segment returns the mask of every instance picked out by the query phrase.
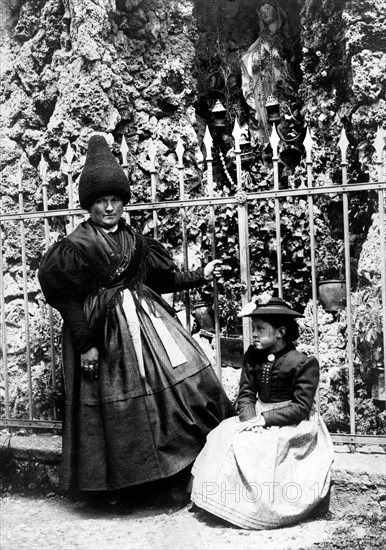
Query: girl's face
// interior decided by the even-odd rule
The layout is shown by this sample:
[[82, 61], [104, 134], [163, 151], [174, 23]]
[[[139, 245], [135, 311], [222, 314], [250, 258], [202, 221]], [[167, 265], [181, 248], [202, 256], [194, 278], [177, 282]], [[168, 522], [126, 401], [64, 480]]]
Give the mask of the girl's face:
[[285, 329], [282, 327], [276, 328], [261, 318], [257, 317], [253, 317], [253, 342], [256, 349], [261, 350], [268, 350], [271, 352], [279, 351], [283, 346], [283, 337], [285, 333]]
[[123, 213], [123, 201], [119, 196], [113, 195], [106, 196], [103, 196], [94, 201], [90, 208], [90, 213], [92, 221], [97, 225], [105, 229], [111, 229], [116, 226]]

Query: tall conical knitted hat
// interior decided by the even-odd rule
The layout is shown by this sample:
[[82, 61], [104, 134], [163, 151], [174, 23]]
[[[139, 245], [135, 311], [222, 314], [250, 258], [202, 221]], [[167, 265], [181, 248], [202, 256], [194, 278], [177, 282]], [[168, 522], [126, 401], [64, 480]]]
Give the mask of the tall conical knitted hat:
[[99, 197], [106, 195], [117, 195], [121, 197], [125, 205], [129, 202], [131, 194], [128, 180], [123, 170], [112, 153], [104, 137], [100, 135], [95, 135], [90, 138], [85, 163], [79, 181], [79, 199], [81, 207], [88, 210], [94, 201]]

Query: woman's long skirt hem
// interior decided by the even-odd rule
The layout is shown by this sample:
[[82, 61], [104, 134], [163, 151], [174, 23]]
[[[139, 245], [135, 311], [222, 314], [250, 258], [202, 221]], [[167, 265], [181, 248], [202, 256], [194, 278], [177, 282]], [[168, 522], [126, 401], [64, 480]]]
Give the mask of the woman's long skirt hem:
[[122, 490], [132, 487], [137, 487], [144, 484], [159, 481], [170, 478], [174, 476], [192, 465], [197, 455], [196, 453], [191, 459], [187, 459], [186, 463], [180, 463], [174, 468], [169, 470], [160, 476], [153, 476], [151, 477], [147, 476], [142, 479], [137, 479], [131, 483], [114, 486], [102, 486], [98, 487], [78, 486], [75, 488], [70, 486], [62, 481], [59, 484], [59, 491], [65, 493], [71, 492], [76, 493], [83, 493], [85, 494], [103, 492], [110, 492]]
[[60, 475], [60, 490], [107, 491], [120, 489], [170, 477], [192, 464], [203, 447], [207, 436], [223, 419], [233, 415], [234, 411], [212, 367], [208, 366], [190, 377], [158, 393], [120, 401], [90, 406], [68, 401], [65, 408], [65, 420], [63, 430], [63, 448]]

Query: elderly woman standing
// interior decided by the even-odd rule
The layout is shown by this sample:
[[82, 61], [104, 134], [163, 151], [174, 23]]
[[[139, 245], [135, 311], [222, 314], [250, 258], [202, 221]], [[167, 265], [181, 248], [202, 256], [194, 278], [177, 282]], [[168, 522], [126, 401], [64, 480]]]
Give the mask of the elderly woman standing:
[[129, 181], [101, 135], [93, 135], [89, 142], [86, 160], [79, 182], [80, 205], [90, 212], [90, 218], [48, 250], [39, 268], [39, 280], [47, 302], [59, 311], [64, 321], [62, 345], [65, 399], [62, 466], [60, 479], [61, 489], [87, 491], [112, 491], [172, 476], [192, 463], [204, 445], [207, 434], [225, 418], [232, 414], [232, 407], [204, 352], [185, 330], [160, 294], [197, 287], [212, 279], [219, 267], [216, 262], [211, 262], [203, 269], [186, 273], [179, 272], [165, 248], [155, 240], [138, 234], [121, 218], [124, 206], [130, 199]]

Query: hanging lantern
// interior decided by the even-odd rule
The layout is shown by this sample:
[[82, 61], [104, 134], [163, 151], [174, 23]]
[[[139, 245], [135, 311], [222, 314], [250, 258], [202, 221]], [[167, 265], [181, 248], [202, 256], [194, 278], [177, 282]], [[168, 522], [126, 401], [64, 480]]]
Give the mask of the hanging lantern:
[[268, 98], [265, 106], [267, 114], [267, 119], [270, 124], [272, 124], [277, 121], [281, 120], [280, 109], [280, 105], [277, 99], [277, 98], [272, 95], [271, 94]]
[[217, 100], [215, 104], [211, 110], [213, 117], [214, 121], [214, 125], [217, 127], [224, 127], [225, 125], [226, 110], [225, 108], [219, 100]]

